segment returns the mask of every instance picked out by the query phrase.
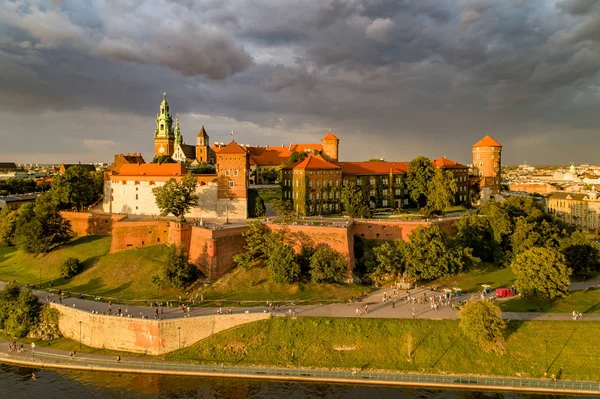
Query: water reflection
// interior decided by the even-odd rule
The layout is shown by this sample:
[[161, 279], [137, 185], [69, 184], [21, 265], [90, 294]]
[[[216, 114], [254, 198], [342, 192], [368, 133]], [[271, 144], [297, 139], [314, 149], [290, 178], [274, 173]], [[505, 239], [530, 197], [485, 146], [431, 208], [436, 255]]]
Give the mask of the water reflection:
[[[532, 395], [512, 393], [438, 390], [355, 385], [267, 381], [232, 378], [215, 378], [108, 373], [104, 372], [37, 370], [29, 368], [16, 367], [0, 364], [1, 397], [14, 399], [27, 398], [45, 398], [76, 399], [89, 397], [102, 399], [123, 398], [163, 398], [176, 399], [199, 398], [283, 398], [287, 399], [306, 398], [329, 398], [434, 399], [440, 398], [449, 399], [555, 399], [570, 398], [575, 396], [541, 395]], [[34, 371], [36, 375], [36, 380], [31, 379]]]

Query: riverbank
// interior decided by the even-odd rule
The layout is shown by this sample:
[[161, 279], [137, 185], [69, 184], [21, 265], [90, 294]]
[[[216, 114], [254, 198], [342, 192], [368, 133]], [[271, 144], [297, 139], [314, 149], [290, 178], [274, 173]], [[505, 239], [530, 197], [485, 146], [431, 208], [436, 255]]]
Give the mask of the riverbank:
[[600, 395], [600, 382], [568, 381], [544, 379], [527, 379], [458, 375], [438, 375], [409, 373], [370, 372], [358, 371], [301, 369], [297, 368], [280, 368], [201, 365], [124, 358], [120, 361], [114, 358], [83, 356], [79, 354], [74, 357], [64, 354], [37, 351], [32, 357], [31, 353], [15, 355], [0, 352], [0, 362], [34, 368], [44, 368], [143, 374], [170, 375], [271, 380], [352, 384], [377, 385], [430, 388], [528, 392], [533, 393], [552, 393], [586, 395]]

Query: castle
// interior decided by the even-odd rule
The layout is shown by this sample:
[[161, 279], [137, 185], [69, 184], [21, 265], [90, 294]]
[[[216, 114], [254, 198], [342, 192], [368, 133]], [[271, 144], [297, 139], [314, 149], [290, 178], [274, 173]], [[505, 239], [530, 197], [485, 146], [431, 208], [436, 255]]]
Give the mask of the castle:
[[[316, 215], [342, 213], [340, 197], [342, 186], [350, 182], [359, 186], [364, 201], [373, 209], [380, 208], [396, 209], [409, 206], [411, 202], [406, 184], [409, 162], [339, 162], [339, 139], [330, 130], [319, 143], [261, 147], [239, 144], [233, 139], [229, 144], [217, 143], [210, 147], [208, 133], [202, 125], [196, 139], [196, 145], [185, 144], [177, 116], [174, 125], [165, 92], [162, 99], [157, 116], [154, 137], [154, 155], [156, 159], [167, 155], [178, 163], [143, 163], [143, 158], [136, 153], [132, 156], [117, 155], [106, 176], [103, 209], [107, 213], [131, 215], [158, 215], [159, 211], [152, 193], [153, 188], [164, 184], [171, 178], [180, 179], [189, 172], [186, 166], [195, 166], [203, 163], [215, 165], [214, 173], [197, 175], [199, 203], [185, 216], [195, 218], [222, 218], [245, 219], [249, 216], [248, 203], [248, 190], [251, 184], [261, 184], [264, 171], [271, 169], [281, 170], [282, 199], [291, 201], [296, 212], [301, 215]], [[432, 160], [433, 168], [451, 171], [457, 184], [456, 203], [470, 204], [473, 188], [486, 189], [492, 194], [500, 193], [501, 153], [502, 146], [489, 135], [472, 146], [473, 168], [442, 157]], [[289, 166], [285, 163], [294, 152], [307, 154], [306, 158]]]

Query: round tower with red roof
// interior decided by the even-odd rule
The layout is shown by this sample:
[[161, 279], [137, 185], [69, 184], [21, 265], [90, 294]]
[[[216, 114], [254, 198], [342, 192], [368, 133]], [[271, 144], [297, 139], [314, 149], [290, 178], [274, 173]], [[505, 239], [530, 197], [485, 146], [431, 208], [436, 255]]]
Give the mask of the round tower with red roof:
[[330, 161], [338, 162], [338, 154], [339, 140], [330, 130], [326, 136], [321, 140], [322, 148], [322, 154]]
[[492, 194], [499, 194], [501, 190], [501, 157], [502, 145], [488, 135], [473, 145], [472, 149], [473, 155], [473, 174], [479, 177], [481, 182], [480, 186], [482, 190], [485, 187], [489, 188]]

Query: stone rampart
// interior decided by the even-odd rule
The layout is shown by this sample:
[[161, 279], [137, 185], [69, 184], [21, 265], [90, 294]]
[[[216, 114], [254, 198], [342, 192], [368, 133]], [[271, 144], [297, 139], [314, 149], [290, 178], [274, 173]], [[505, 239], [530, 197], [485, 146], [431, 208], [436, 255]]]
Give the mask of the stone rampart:
[[383, 240], [392, 240], [401, 239], [408, 242], [410, 234], [417, 228], [422, 227], [426, 228], [433, 224], [439, 225], [440, 228], [451, 234], [456, 234], [453, 225], [457, 220], [454, 218], [442, 218], [440, 219], [435, 219], [419, 221], [390, 221], [362, 219], [363, 220], [355, 220], [352, 227], [352, 234], [366, 239]]
[[49, 304], [59, 311], [59, 331], [66, 337], [80, 342], [91, 347], [156, 355], [164, 354], [182, 348], [189, 346], [214, 334], [237, 326], [269, 318], [269, 314], [261, 313], [204, 316], [167, 320], [147, 320], [104, 315], [98, 315], [61, 305], [55, 304]]
[[169, 242], [169, 221], [154, 221], [132, 222], [123, 221], [114, 223], [112, 231], [112, 237], [110, 253], [120, 252], [120, 251], [138, 248], [146, 246], [165, 244]]
[[73, 232], [75, 236], [98, 235], [111, 235], [115, 223], [120, 221], [126, 218], [126, 215], [104, 214], [96, 214], [88, 212], [78, 212], [62, 211], [61, 216], [70, 222]]
[[189, 245], [190, 260], [195, 263], [208, 278], [215, 279], [222, 275], [234, 266], [233, 256], [243, 251], [245, 243], [245, 239], [242, 234], [248, 227], [244, 224], [243, 226], [219, 229], [215, 230], [194, 226], [191, 229], [191, 235]]

